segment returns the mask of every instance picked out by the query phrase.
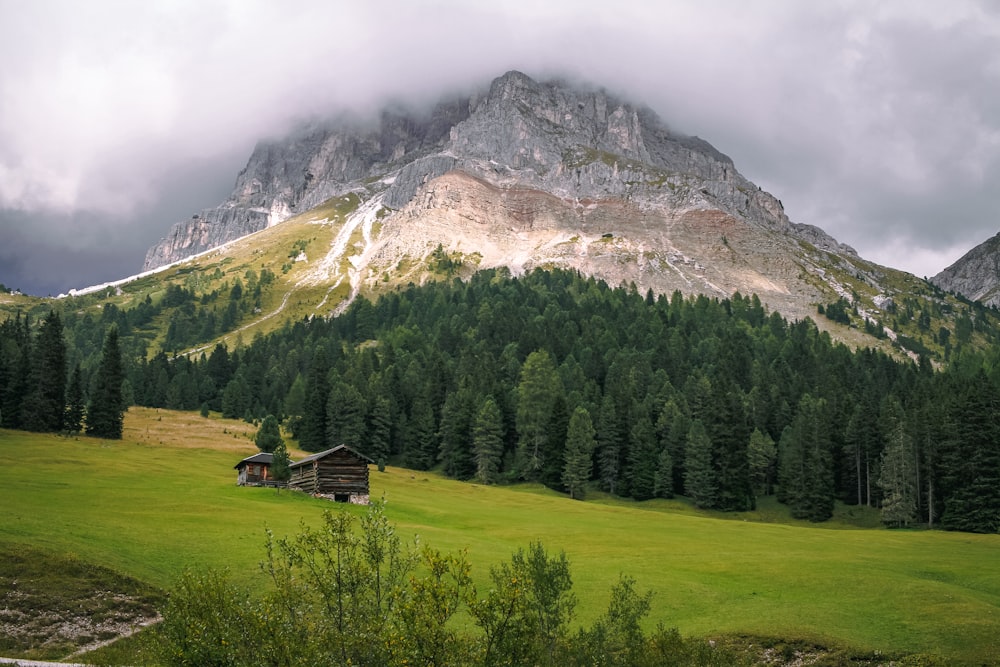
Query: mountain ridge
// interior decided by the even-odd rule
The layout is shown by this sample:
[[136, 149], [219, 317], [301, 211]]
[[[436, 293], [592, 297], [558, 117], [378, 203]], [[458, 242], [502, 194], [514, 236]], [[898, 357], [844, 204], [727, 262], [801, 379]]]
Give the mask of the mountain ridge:
[[[511, 71], [493, 81], [487, 92], [440, 102], [424, 118], [398, 111], [382, 111], [374, 130], [356, 122], [334, 120], [302, 127], [283, 140], [259, 142], [226, 202], [174, 225], [167, 237], [148, 250], [144, 271], [272, 225], [348, 191], [363, 189], [363, 181], [396, 172], [396, 181], [387, 189], [385, 205], [400, 209], [414, 196], [419, 185], [456, 168], [502, 183], [511, 179], [568, 197], [624, 196], [638, 180], [663, 180], [671, 174], [689, 174], [709, 183], [701, 195], [734, 214], [744, 208], [751, 219], [783, 229], [790, 224], [778, 200], [739, 175], [731, 159], [700, 138], [672, 133], [652, 110], [623, 102], [602, 90], [586, 91], [558, 81], [539, 83], [519, 72]], [[810, 238], [854, 252], [813, 228]]]
[[997, 234], [971, 249], [955, 262], [930, 279], [932, 283], [945, 290], [959, 294], [973, 301], [979, 301], [986, 306], [1000, 307], [1000, 234]]

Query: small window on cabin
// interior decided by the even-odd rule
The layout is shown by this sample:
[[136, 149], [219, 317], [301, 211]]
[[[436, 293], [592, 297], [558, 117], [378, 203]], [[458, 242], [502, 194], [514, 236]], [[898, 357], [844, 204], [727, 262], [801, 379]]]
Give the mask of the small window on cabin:
[[348, 503], [350, 499], [350, 494], [344, 493], [335, 493], [334, 498], [335, 502]]

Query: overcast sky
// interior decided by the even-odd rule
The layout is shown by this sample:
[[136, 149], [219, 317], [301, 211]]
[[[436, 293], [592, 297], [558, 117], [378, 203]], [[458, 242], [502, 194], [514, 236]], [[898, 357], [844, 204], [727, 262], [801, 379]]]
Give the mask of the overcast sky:
[[140, 270], [146, 248], [165, 235], [171, 224], [225, 200], [259, 137], [279, 135], [302, 118], [344, 109], [369, 110], [391, 98], [418, 104], [483, 85], [511, 68], [538, 78], [561, 75], [585, 80], [652, 107], [674, 130], [700, 136], [731, 157], [744, 175], [781, 199], [792, 221], [817, 225], [870, 260], [930, 277], [1000, 229], [1000, 4], [987, 0], [859, 0], [804, 2], [797, 0], [596, 1], [332, 0], [120, 0], [0, 0], [0, 283], [35, 294], [53, 294], [130, 275]]

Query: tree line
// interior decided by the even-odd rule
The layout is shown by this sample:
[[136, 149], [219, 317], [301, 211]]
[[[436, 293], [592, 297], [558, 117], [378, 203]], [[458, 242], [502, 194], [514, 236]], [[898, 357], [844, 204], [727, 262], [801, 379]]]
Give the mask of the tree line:
[[302, 448], [311, 452], [346, 443], [376, 461], [422, 469], [437, 468], [451, 477], [488, 483], [535, 481], [579, 498], [595, 488], [636, 500], [681, 495], [703, 508], [735, 512], [754, 508], [758, 496], [775, 494], [797, 517], [820, 522], [831, 517], [835, 501], [878, 507], [887, 526], [926, 525], [985, 532], [1000, 530], [1000, 434], [994, 417], [1000, 392], [997, 352], [977, 353], [962, 343], [951, 349], [948, 368], [936, 372], [925, 358], [913, 363], [873, 349], [854, 350], [833, 341], [809, 319], [791, 322], [764, 308], [756, 295], [726, 298], [645, 294], [566, 271], [535, 271], [516, 279], [503, 269], [479, 272], [467, 281], [454, 280], [396, 290], [373, 301], [358, 297], [339, 317], [303, 319], [231, 350], [221, 344], [198, 358], [125, 352], [125, 401], [153, 407], [212, 410], [253, 421], [275, 414]]
[[0, 323], [0, 427], [40, 432], [84, 432], [94, 437], [117, 439], [122, 438], [123, 416], [127, 406], [122, 393], [125, 375], [117, 328], [111, 327], [107, 332], [101, 355], [86, 384], [81, 363], [75, 363], [70, 372], [63, 323], [58, 313], [52, 310], [34, 331], [29, 317], [16, 316]]

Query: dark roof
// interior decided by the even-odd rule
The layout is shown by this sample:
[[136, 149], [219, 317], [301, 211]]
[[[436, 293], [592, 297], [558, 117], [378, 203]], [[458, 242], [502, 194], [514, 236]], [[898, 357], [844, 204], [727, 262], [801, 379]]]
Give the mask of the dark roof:
[[233, 467], [238, 470], [242, 466], [254, 463], [271, 464], [273, 460], [273, 454], [264, 452], [260, 452], [242, 460]]
[[319, 460], [335, 452], [342, 450], [349, 452], [358, 458], [362, 459], [368, 463], [374, 463], [374, 461], [368, 457], [345, 445], [339, 445], [330, 449], [314, 454], [295, 462], [291, 463], [289, 467], [297, 467], [310, 462]]

